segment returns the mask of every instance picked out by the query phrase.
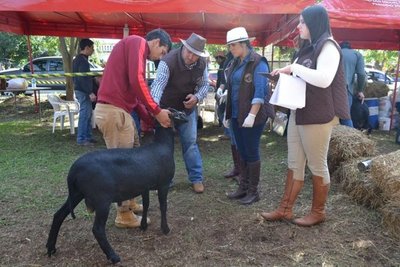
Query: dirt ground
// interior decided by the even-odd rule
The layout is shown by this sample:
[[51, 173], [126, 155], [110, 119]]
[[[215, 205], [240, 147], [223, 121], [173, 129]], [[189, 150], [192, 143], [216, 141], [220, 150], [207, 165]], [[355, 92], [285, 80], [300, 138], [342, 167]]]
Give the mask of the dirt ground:
[[[382, 226], [380, 213], [367, 209], [353, 202], [336, 184], [332, 184], [327, 205], [327, 222], [307, 229], [287, 222], [263, 222], [257, 213], [275, 208], [282, 194], [285, 171], [286, 149], [285, 139], [268, 132], [262, 139], [262, 152], [263, 166], [260, 188], [262, 200], [250, 206], [243, 206], [226, 198], [226, 192], [236, 189], [235, 181], [223, 178], [221, 174], [230, 166], [229, 157], [221, 159], [221, 153], [229, 156], [229, 141], [217, 141], [222, 130], [214, 125], [200, 131], [199, 143], [205, 162], [206, 190], [204, 194], [194, 194], [187, 181], [181, 157], [180, 146], [177, 145], [175, 156], [177, 163], [174, 187], [170, 190], [168, 202], [168, 221], [171, 231], [169, 235], [163, 235], [160, 230], [160, 217], [156, 192], [151, 193], [149, 216], [152, 222], [146, 232], [136, 229], [117, 229], [113, 224], [116, 209], [112, 207], [106, 229], [109, 241], [122, 260], [119, 266], [400, 266], [400, 242], [392, 237]], [[59, 206], [49, 210], [43, 210], [33, 215], [22, 210], [16, 212], [13, 203], [6, 203], [1, 200], [0, 214], [7, 214], [7, 221], [0, 221], [0, 256], [0, 266], [109, 266], [91, 231], [93, 216], [85, 212], [82, 202], [78, 207], [75, 221], [69, 216], [62, 226], [57, 244], [57, 252], [52, 258], [47, 258], [45, 245], [53, 213]], [[309, 211], [311, 200], [311, 185], [309, 179], [294, 208], [295, 214], [299, 217]], [[378, 143], [378, 153], [386, 153], [400, 148], [393, 143], [394, 137], [374, 132], [372, 136]], [[66, 196], [67, 192], [64, 183], [54, 194], [60, 196]]]

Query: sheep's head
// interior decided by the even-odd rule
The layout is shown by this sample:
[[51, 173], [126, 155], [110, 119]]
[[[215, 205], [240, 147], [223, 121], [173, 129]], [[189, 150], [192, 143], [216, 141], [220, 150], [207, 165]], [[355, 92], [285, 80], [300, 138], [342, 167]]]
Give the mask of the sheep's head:
[[180, 124], [188, 122], [187, 115], [185, 113], [172, 108], [168, 108], [168, 109], [171, 113], [170, 114], [170, 118], [172, 121], [174, 125], [180, 125]]

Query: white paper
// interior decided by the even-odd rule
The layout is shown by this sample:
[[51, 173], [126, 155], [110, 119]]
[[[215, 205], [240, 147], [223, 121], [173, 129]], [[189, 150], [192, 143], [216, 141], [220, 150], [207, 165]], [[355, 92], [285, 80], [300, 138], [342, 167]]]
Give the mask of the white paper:
[[287, 108], [293, 110], [305, 107], [305, 99], [306, 85], [305, 81], [299, 78], [293, 76], [280, 73], [278, 82], [273, 93], [269, 102], [271, 104]]

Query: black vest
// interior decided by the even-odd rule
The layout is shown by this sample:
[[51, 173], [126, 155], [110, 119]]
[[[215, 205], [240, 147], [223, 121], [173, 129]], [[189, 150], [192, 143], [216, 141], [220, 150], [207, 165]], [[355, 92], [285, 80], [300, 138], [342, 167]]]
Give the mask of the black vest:
[[162, 59], [167, 65], [169, 69], [169, 79], [167, 84], [163, 92], [160, 102], [160, 108], [166, 108], [171, 107], [181, 111], [185, 110], [183, 102], [188, 94], [194, 94], [198, 82], [202, 79], [207, 63], [205, 58], [200, 57], [195, 65], [191, 70], [186, 67], [182, 58], [182, 47], [174, 50], [165, 55]]

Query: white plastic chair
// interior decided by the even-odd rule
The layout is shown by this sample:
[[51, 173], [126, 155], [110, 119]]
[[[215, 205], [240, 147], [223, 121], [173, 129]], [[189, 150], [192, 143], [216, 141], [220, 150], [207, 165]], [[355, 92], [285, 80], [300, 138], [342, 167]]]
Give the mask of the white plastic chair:
[[75, 122], [74, 118], [75, 114], [79, 114], [79, 102], [77, 101], [68, 101], [62, 100], [58, 95], [52, 94], [48, 94], [47, 98], [49, 102], [52, 106], [54, 111], [53, 124], [52, 133], [56, 132], [55, 131], [56, 123], [58, 116], [61, 120], [60, 124], [61, 128], [61, 130], [63, 130], [65, 117], [68, 116], [70, 124], [70, 130], [71, 134], [75, 134]]

